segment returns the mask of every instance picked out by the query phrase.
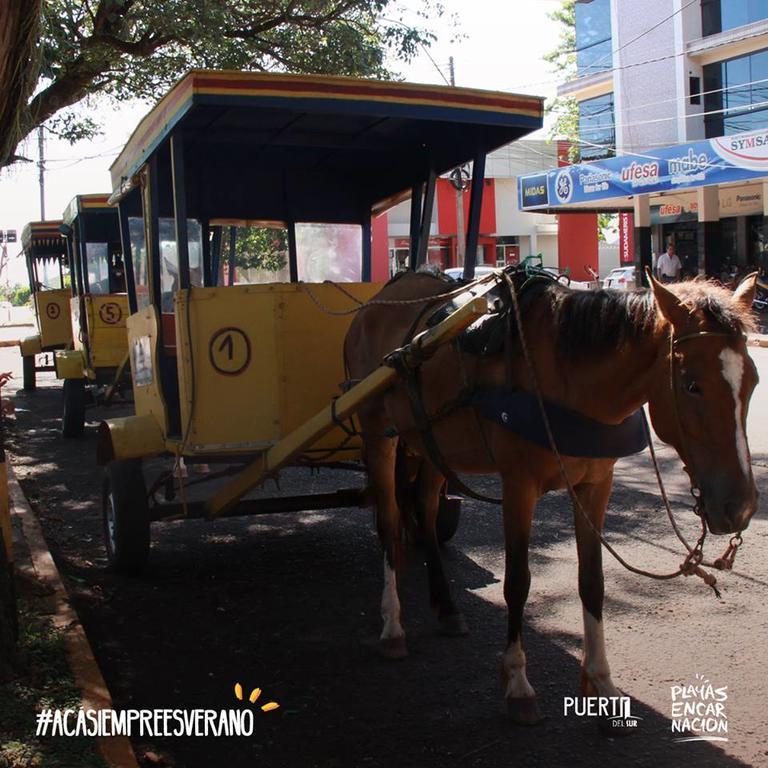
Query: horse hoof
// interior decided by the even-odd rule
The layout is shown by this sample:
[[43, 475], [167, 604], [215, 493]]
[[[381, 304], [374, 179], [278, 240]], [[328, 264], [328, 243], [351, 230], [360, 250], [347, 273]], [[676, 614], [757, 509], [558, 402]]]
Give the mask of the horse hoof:
[[465, 636], [469, 634], [469, 630], [466, 621], [461, 613], [455, 613], [439, 617], [440, 629], [444, 635], [456, 637], [461, 636]]
[[406, 658], [408, 654], [405, 637], [393, 638], [380, 639], [378, 643], [378, 650], [380, 655], [384, 658], [390, 660], [397, 660]]
[[515, 724], [530, 726], [539, 724], [544, 719], [539, 710], [536, 698], [532, 697], [522, 697], [520, 698], [509, 698], [506, 700], [509, 717]]

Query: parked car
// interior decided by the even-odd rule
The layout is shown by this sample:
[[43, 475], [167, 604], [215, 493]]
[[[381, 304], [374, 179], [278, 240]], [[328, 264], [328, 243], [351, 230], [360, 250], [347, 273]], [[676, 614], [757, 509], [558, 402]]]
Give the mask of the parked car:
[[593, 290], [599, 288], [599, 281], [581, 281], [570, 279], [567, 273], [561, 273], [558, 269], [551, 267], [544, 267], [543, 269], [552, 275], [562, 283], [575, 290]]
[[[501, 269], [488, 266], [479, 265], [475, 269], [475, 278], [479, 278], [484, 277], [494, 272], [498, 272]], [[445, 270], [444, 274], [455, 280], [461, 279], [463, 275], [463, 267], [453, 267]]]
[[603, 289], [609, 289], [630, 291], [635, 289], [637, 285], [636, 280], [636, 271], [634, 266], [614, 268], [603, 280]]

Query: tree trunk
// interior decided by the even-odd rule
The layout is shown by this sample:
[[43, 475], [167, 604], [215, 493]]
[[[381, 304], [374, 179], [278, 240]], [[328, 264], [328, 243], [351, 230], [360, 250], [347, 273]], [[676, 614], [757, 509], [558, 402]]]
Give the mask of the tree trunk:
[[17, 146], [26, 133], [23, 128], [28, 100], [38, 79], [39, 65], [36, 48], [41, 12], [41, 0], [16, 0], [16, 2], [0, 2], [0, 167], [7, 164], [14, 155]]

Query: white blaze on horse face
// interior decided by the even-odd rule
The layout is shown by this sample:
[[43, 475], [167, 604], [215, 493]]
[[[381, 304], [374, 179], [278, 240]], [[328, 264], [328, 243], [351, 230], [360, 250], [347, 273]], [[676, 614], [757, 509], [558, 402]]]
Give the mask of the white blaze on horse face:
[[735, 440], [739, 462], [746, 478], [750, 477], [750, 466], [747, 442], [743, 424], [743, 404], [741, 398], [741, 393], [745, 362], [743, 356], [730, 348], [726, 348], [720, 353], [720, 357], [724, 379], [732, 388], [735, 405]]
[[384, 585], [381, 606], [381, 613], [384, 624], [380, 640], [403, 638], [405, 634], [400, 622], [400, 605], [397, 590], [396, 576], [395, 571], [390, 567], [385, 554], [384, 561]]
[[527, 679], [526, 672], [526, 658], [519, 637], [516, 642], [507, 648], [503, 658], [503, 667], [507, 682], [505, 698], [530, 698], [535, 697], [535, 692]]
[[606, 651], [603, 627], [602, 621], [598, 621], [587, 609], [583, 607], [584, 641], [584, 650], [583, 669], [599, 696], [620, 696], [621, 694], [612, 682]]

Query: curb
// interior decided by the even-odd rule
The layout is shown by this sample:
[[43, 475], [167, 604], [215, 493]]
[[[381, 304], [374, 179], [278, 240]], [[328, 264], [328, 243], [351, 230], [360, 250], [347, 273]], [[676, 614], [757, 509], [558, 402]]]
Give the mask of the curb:
[[[13, 527], [21, 532], [29, 550], [35, 577], [50, 590], [53, 625], [64, 632], [65, 645], [68, 659], [75, 681], [82, 694], [82, 707], [86, 710], [113, 709], [113, 702], [78, 616], [71, 604], [66, 589], [43, 536], [41, 527], [16, 478], [11, 465], [7, 462], [9, 495], [11, 503], [11, 514], [21, 524]], [[114, 768], [140, 768], [128, 738], [124, 736], [96, 737], [99, 751], [108, 765]]]

